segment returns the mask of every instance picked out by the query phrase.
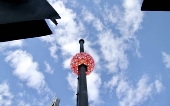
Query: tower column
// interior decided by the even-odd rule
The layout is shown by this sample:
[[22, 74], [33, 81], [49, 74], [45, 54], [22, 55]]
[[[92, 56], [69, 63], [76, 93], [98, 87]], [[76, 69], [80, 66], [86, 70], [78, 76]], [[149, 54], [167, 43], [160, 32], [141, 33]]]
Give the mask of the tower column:
[[88, 106], [88, 100], [87, 85], [86, 76], [87, 66], [82, 64], [82, 66], [81, 64], [78, 68], [79, 74], [79, 81], [78, 79], [79, 84], [79, 88], [78, 99], [78, 103], [79, 105], [77, 106]]
[[88, 103], [88, 97], [87, 86], [86, 75], [88, 75], [93, 71], [94, 67], [94, 60], [90, 54], [84, 52], [84, 40], [82, 39], [79, 40], [80, 46], [80, 53], [78, 53], [72, 58], [70, 66], [73, 72], [77, 75], [78, 75], [78, 79], [77, 77], [78, 81], [77, 94], [76, 93], [77, 97], [77, 106], [86, 106], [90, 105]]
[[[78, 84], [79, 88], [78, 86], [79, 89], [78, 96], [78, 106], [88, 106], [88, 100], [87, 85], [86, 76], [87, 66], [83, 64], [82, 64], [78, 66], [78, 72], [79, 72], [78, 76], [79, 76]], [[80, 53], [83, 52], [84, 52], [84, 47], [83, 43], [84, 45], [84, 40], [82, 39], [79, 40], [80, 46]]]

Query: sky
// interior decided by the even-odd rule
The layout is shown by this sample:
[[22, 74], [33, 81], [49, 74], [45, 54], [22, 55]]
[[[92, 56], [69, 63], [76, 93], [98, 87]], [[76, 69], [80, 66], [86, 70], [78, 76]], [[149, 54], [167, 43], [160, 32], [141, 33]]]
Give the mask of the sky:
[[168, 12], [144, 12], [140, 11], [142, 0], [92, 0], [47, 0], [59, 14], [62, 18], [57, 20], [58, 24], [56, 27], [50, 20], [46, 20], [53, 33], [52, 35], [41, 37], [18, 40], [0, 43], [0, 106], [50, 106], [54, 93], [60, 100], [60, 106], [76, 106], [77, 76], [71, 71], [70, 62], [74, 55], [79, 52], [79, 39], [85, 39], [84, 50], [94, 58], [95, 64], [94, 70], [87, 78], [88, 94], [89, 106], [170, 106], [170, 102], [168, 98], [170, 98], [170, 47], [169, 37], [170, 31], [170, 19], [169, 21], [170, 13]]

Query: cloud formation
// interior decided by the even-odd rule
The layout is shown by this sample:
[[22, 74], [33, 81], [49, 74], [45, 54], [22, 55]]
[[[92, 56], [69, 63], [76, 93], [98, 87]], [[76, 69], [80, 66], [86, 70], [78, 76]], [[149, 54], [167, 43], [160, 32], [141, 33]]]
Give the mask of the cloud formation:
[[13, 96], [11, 92], [10, 93], [10, 89], [8, 83], [5, 81], [1, 83], [0, 86], [0, 106], [10, 106], [12, 104], [12, 100]]
[[49, 64], [45, 61], [44, 63], [46, 67], [45, 73], [46, 72], [50, 74], [53, 74], [54, 72], [54, 71], [50, 65], [51, 64]]
[[113, 72], [118, 72], [118, 70], [123, 70], [127, 69], [129, 61], [128, 63], [128, 61], [127, 54], [125, 54], [125, 50], [127, 50], [128, 46], [126, 43], [125, 44], [122, 38], [120, 38], [116, 37], [112, 32], [111, 30], [106, 30], [108, 31], [104, 31], [104, 32], [99, 34], [99, 43], [101, 47], [100, 49], [101, 49], [103, 55], [103, 59], [107, 62], [105, 65], [108, 69], [108, 71], [112, 73]]
[[128, 68], [129, 62], [126, 51], [130, 50], [133, 47], [137, 48], [136, 49], [136, 53], [140, 58], [141, 54], [138, 52], [139, 44], [135, 34], [141, 27], [141, 23], [143, 19], [143, 14], [140, 9], [140, 0], [123, 0], [122, 3], [122, 7], [124, 8], [117, 7], [119, 6], [114, 5], [113, 8], [109, 8], [109, 5], [105, 5], [105, 9], [104, 7], [105, 12], [103, 16], [107, 16], [109, 17], [104, 17], [105, 23], [111, 22], [115, 27], [116, 25], [115, 30], [119, 32], [120, 33], [113, 33], [113, 30], [109, 29], [105, 30], [104, 29], [102, 33], [98, 34], [99, 40], [99, 44], [101, 45], [101, 49], [104, 59], [108, 62], [104, 65], [108, 68], [108, 73], [117, 73], [118, 75], [113, 74], [115, 75], [111, 78], [111, 80], [106, 83], [105, 82], [105, 87], [110, 89], [110, 92], [113, 92], [113, 90], [116, 90], [116, 94], [119, 100], [119, 105], [122, 106], [131, 106], [140, 105], [150, 97], [154, 92], [159, 93], [161, 92], [163, 87], [162, 83], [158, 80], [149, 84], [149, 80], [148, 76], [144, 75], [141, 78], [135, 86], [128, 81], [123, 73]]
[[21, 80], [25, 82], [26, 82], [27, 86], [32, 87], [30, 88], [36, 89], [39, 93], [41, 92], [45, 92], [43, 91], [48, 92], [49, 90], [49, 89], [46, 84], [44, 75], [38, 70], [38, 63], [33, 61], [33, 57], [30, 55], [32, 54], [30, 54], [25, 51], [18, 49], [20, 50], [10, 51], [7, 53], [7, 57], [5, 59], [6, 62], [10, 63], [10, 66], [14, 68], [13, 74]]
[[21, 100], [19, 101], [18, 102], [18, 106], [32, 106], [28, 103], [25, 103], [25, 101]]
[[0, 52], [8, 48], [15, 47], [22, 47], [24, 42], [22, 41], [24, 40], [13, 40], [15, 41], [2, 42], [0, 44]]
[[162, 52], [162, 55], [163, 61], [165, 64], [166, 68], [170, 68], [170, 55], [166, 54], [168, 53]]
[[[138, 106], [142, 105], [142, 103], [152, 96], [154, 94], [158, 94], [163, 90], [163, 86], [161, 82], [159, 80], [155, 80], [154, 82], [149, 83], [149, 77], [147, 75], [143, 75], [139, 80], [135, 86], [131, 84], [130, 83], [126, 78], [119, 75], [117, 75], [112, 77], [112, 80], [107, 83], [105, 83], [105, 87], [110, 89], [110, 91], [115, 90], [116, 90], [116, 94], [119, 100], [119, 105], [122, 106], [134, 106], [138, 105]], [[154, 90], [155, 89], [157, 90]]]
[[95, 17], [94, 14], [91, 13], [88, 9], [84, 7], [82, 10], [81, 14], [83, 15], [83, 20], [88, 23], [92, 23], [92, 26], [98, 31], [102, 31], [104, 26], [103, 27], [103, 23], [99, 20], [101, 19]]

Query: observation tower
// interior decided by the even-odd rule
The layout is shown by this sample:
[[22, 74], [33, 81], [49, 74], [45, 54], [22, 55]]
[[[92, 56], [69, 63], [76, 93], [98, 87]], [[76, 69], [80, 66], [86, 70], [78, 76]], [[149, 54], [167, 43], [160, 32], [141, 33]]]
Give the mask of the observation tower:
[[78, 82], [77, 95], [76, 93], [77, 97], [77, 106], [88, 106], [88, 97], [87, 86], [86, 75], [88, 75], [93, 71], [94, 67], [94, 60], [89, 54], [84, 52], [84, 40], [82, 39], [79, 40], [80, 46], [80, 53], [78, 53], [74, 56], [73, 57], [71, 61], [71, 64], [70, 65], [73, 72], [77, 75], [78, 75]]

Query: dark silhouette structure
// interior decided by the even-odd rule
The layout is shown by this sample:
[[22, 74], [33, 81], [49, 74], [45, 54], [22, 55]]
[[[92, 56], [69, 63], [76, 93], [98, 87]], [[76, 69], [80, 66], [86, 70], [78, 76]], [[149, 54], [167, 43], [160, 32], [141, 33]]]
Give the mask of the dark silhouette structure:
[[74, 56], [73, 57], [71, 61], [71, 68], [73, 72], [77, 75], [78, 75], [78, 82], [77, 97], [77, 106], [88, 106], [88, 97], [87, 86], [86, 75], [88, 75], [93, 71], [94, 67], [94, 61], [92, 57], [88, 54], [84, 52], [84, 48], [83, 43], [84, 45], [84, 40], [82, 39], [79, 40], [80, 46], [80, 53], [79, 53]]
[[169, 0], [143, 0], [142, 6], [141, 7], [141, 11], [170, 11], [170, 7], [169, 4], [170, 4]]
[[45, 0], [0, 0], [0, 42], [10, 41], [15, 40], [21, 39], [30, 38], [48, 35], [52, 34], [52, 32], [48, 26], [45, 20], [45, 19], [49, 19], [52, 20], [53, 23], [57, 25], [57, 21], [54, 19], [59, 19], [61, 18], [59, 15], [49, 3]]

